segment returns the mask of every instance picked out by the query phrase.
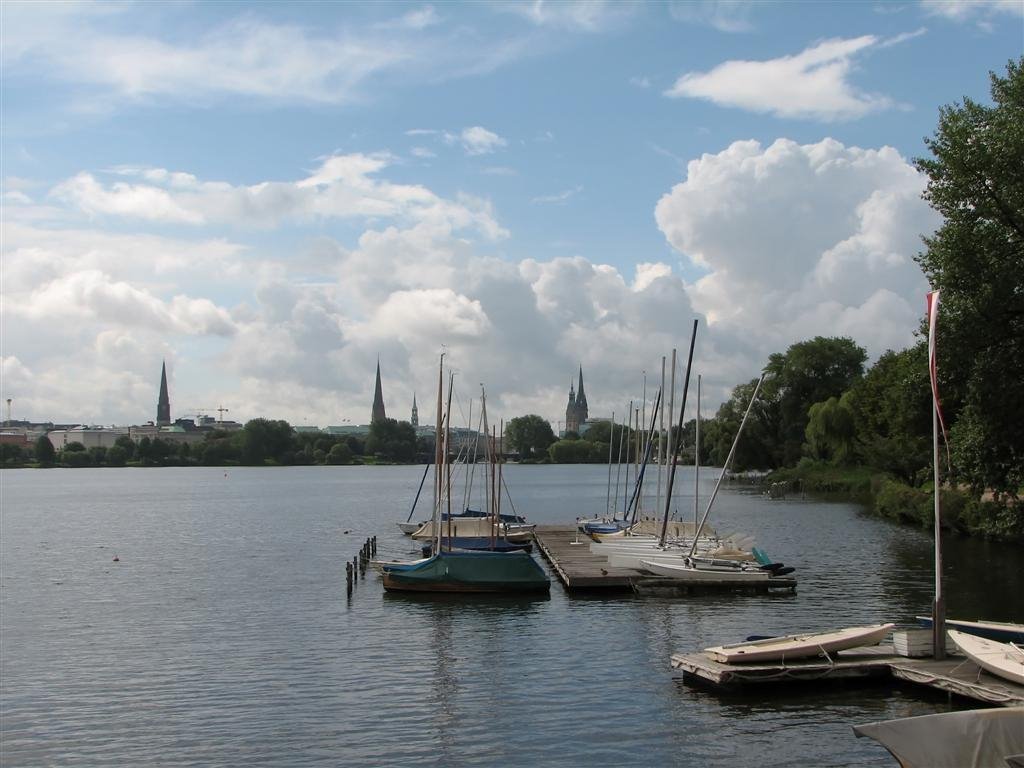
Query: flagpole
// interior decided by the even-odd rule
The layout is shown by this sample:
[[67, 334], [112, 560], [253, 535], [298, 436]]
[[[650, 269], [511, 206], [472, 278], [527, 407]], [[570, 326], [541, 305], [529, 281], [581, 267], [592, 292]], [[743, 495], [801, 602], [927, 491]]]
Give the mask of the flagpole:
[[934, 543], [935, 592], [932, 609], [933, 647], [933, 658], [940, 660], [945, 659], [945, 608], [942, 586], [941, 525], [941, 507], [939, 457], [939, 436], [941, 412], [937, 381], [937, 318], [940, 293], [938, 290], [928, 293], [927, 299], [929, 334], [929, 376], [932, 393], [933, 417], [933, 459]]
[[945, 656], [945, 609], [942, 588], [941, 524], [940, 484], [939, 471], [939, 443], [938, 439], [939, 423], [937, 410], [933, 407], [933, 443], [934, 505], [934, 538], [935, 593], [932, 614], [933, 638], [933, 657], [937, 660], [943, 660]]

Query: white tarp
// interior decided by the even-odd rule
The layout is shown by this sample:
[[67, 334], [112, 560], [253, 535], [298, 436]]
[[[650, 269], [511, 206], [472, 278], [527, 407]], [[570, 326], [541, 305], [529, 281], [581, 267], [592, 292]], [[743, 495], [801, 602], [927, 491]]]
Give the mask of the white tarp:
[[885, 746], [900, 762], [904, 768], [1007, 768], [1007, 757], [1024, 754], [1024, 708], [1013, 707], [945, 713], [899, 719], [854, 726], [857, 736], [868, 736]]

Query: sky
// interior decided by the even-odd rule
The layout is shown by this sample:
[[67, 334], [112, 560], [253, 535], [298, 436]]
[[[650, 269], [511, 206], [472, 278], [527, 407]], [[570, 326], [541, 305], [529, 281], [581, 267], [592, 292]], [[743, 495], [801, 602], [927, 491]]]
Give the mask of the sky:
[[630, 399], [655, 396], [664, 357], [677, 347], [683, 367], [693, 318], [699, 321], [693, 371], [703, 376], [702, 409], [711, 413], [735, 385], [756, 377], [771, 354], [814, 336], [851, 336], [870, 356], [913, 344], [928, 286], [913, 258], [941, 221], [920, 197], [926, 182], [912, 164], [936, 129], [940, 107], [968, 98], [989, 103], [989, 75], [1024, 53], [1024, 2], [728, 2], [256, 3], [15, 3], [1, 4], [2, 392], [15, 419], [96, 424], [142, 423], [155, 418], [161, 362], [166, 360], [173, 418], [225, 409], [224, 419], [277, 418], [312, 426], [368, 423], [378, 359], [388, 416], [408, 420], [414, 393], [422, 414], [433, 414], [440, 352], [456, 375], [457, 424], [485, 386], [491, 422], [535, 412], [561, 427], [569, 388], [582, 365], [591, 416], [622, 416]]

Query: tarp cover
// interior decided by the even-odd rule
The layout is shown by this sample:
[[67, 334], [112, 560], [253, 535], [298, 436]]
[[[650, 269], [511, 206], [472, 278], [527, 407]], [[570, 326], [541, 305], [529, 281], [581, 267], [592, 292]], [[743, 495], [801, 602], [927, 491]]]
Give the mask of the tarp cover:
[[945, 713], [877, 722], [853, 727], [857, 736], [868, 736], [885, 746], [905, 768], [1007, 768], [1006, 757], [1024, 753], [1024, 708], [1001, 708]]

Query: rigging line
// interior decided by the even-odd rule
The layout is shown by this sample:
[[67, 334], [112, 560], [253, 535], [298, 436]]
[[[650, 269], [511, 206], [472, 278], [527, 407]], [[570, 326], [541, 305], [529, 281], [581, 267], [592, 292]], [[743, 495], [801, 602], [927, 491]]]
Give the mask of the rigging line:
[[[696, 334], [698, 326], [698, 320], [694, 318], [682, 395], [676, 436], [672, 441], [672, 461], [668, 479], [666, 505], [663, 520], [660, 541], [660, 546], [664, 547], [667, 533], [670, 505], [674, 482], [674, 477], [678, 463], [678, 455], [679, 441], [681, 440], [684, 421], [684, 416]], [[697, 533], [695, 531], [694, 546], [695, 550]]]
[[697, 539], [706, 521], [721, 485], [735, 452], [744, 428], [758, 394], [765, 378], [765, 374], [762, 374], [755, 388], [743, 417], [729, 453], [723, 465], [721, 473], [712, 494], [698, 528], [694, 535], [694, 542], [689, 555], [694, 556], [697, 544]]
[[507, 483], [502, 475], [501, 482], [502, 486], [504, 489], [506, 497], [509, 503], [512, 510], [513, 515], [518, 519], [518, 513], [515, 506], [510, 493]]
[[431, 463], [428, 462], [424, 470], [413, 504], [406, 522], [410, 522], [416, 508], [417, 503], [424, 485], [426, 477], [431, 467]]
[[654, 437], [658, 413], [660, 409], [662, 393], [660, 388], [659, 388], [652, 415], [651, 426], [647, 438], [643, 460], [639, 470], [633, 496], [630, 503], [630, 508], [633, 510], [634, 520], [639, 513], [640, 507], [638, 503], [634, 509], [634, 503], [642, 492], [643, 481], [646, 469], [648, 465], [654, 441]]

